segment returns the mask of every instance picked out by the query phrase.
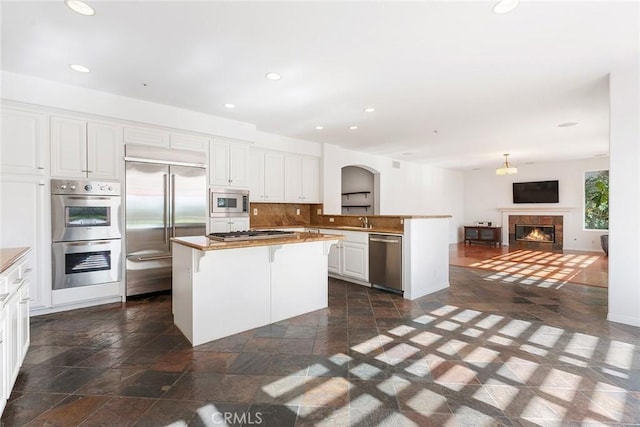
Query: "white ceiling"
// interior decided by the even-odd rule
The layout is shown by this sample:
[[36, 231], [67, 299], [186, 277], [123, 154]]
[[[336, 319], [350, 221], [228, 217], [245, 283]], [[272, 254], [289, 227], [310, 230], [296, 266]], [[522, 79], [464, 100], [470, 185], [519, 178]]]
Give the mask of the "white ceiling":
[[[506, 15], [492, 13], [493, 1], [355, 2], [276, 2], [88, 1], [96, 10], [95, 16], [85, 17], [68, 10], [63, 1], [2, 1], [2, 69], [253, 123], [259, 130], [407, 160], [454, 168], [497, 167], [507, 151], [515, 164], [589, 157], [608, 153], [608, 72], [638, 54], [639, 15], [637, 1], [522, 1], [518, 9]], [[87, 65], [93, 72], [82, 75], [67, 68], [72, 63]], [[284, 77], [279, 81], [266, 80], [265, 73], [275, 71]], [[575, 127], [557, 127], [564, 122], [579, 122]], [[362, 112], [367, 105], [377, 108], [373, 114]], [[227, 110], [224, 103], [235, 103], [238, 108]]]

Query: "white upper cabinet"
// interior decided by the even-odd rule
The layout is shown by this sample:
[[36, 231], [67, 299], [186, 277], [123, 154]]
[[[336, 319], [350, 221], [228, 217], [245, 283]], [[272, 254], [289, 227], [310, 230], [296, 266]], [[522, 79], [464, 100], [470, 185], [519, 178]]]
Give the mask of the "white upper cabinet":
[[13, 174], [44, 175], [48, 167], [48, 156], [47, 119], [45, 114], [7, 107], [2, 107], [0, 116], [1, 120], [0, 128], [1, 132], [0, 139], [0, 169], [3, 174]]
[[123, 157], [122, 129], [116, 126], [106, 124], [89, 122], [87, 125], [87, 175], [89, 178], [106, 179], [119, 179]]
[[124, 143], [130, 143], [152, 145], [162, 147], [169, 147], [169, 132], [152, 128], [136, 127], [126, 126], [124, 129]]
[[87, 163], [87, 127], [85, 121], [73, 119], [56, 117], [51, 117], [51, 174], [55, 177], [86, 177]]
[[119, 179], [122, 159], [122, 146], [121, 129], [115, 125], [60, 117], [51, 117], [51, 176], [56, 177], [67, 177], [109, 179]]
[[215, 139], [211, 141], [210, 153], [209, 172], [211, 185], [223, 187], [245, 188], [249, 187], [249, 145], [244, 143], [239, 143], [229, 142]]
[[285, 199], [287, 202], [300, 203], [315, 203], [319, 202], [319, 159], [314, 157], [301, 156], [293, 154], [285, 154]]
[[169, 144], [171, 148], [204, 152], [209, 152], [209, 139], [205, 137], [194, 135], [187, 134], [177, 133], [172, 132], [169, 137]]
[[284, 154], [279, 152], [263, 150], [250, 150], [250, 200], [253, 202], [284, 202]]

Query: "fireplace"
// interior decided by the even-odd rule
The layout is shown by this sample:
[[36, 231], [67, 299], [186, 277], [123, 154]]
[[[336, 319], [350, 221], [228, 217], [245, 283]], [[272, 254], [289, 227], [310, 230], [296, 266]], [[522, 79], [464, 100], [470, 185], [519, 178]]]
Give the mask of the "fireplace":
[[555, 225], [527, 225], [515, 224], [515, 240], [518, 241], [544, 242], [549, 243], [555, 243]]
[[563, 250], [563, 216], [559, 215], [508, 215], [509, 231], [509, 247], [519, 249], [542, 250]]

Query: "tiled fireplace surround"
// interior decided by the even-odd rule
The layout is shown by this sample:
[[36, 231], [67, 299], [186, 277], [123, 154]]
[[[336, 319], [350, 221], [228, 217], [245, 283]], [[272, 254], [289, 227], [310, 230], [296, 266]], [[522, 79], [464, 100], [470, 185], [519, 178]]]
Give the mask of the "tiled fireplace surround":
[[[530, 215], [509, 215], [508, 228], [509, 248], [543, 250], [563, 250], [563, 215]], [[515, 224], [522, 225], [530, 225], [551, 226], [555, 226], [555, 243], [546, 242], [524, 241], [515, 240]]]

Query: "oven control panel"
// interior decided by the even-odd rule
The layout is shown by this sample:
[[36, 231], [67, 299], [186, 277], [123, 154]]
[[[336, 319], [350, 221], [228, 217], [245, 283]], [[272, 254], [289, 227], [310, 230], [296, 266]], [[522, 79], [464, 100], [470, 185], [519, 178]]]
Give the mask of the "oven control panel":
[[68, 180], [62, 179], [51, 179], [51, 194], [73, 194], [96, 195], [106, 195], [119, 196], [121, 193], [121, 184], [117, 181]]

